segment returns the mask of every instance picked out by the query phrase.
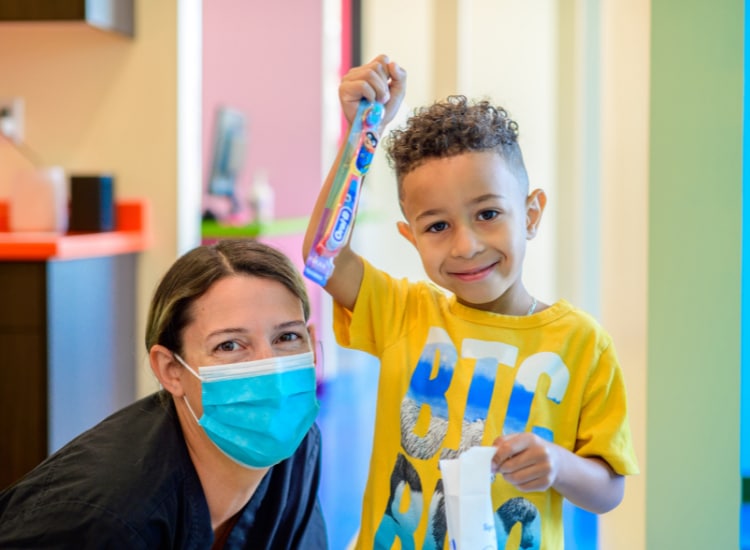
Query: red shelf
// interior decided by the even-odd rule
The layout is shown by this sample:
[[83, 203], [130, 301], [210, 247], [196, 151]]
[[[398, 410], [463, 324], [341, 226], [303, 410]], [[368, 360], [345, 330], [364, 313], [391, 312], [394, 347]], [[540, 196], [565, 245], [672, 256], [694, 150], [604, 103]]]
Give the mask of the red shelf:
[[151, 245], [151, 234], [149, 220], [149, 204], [143, 199], [119, 200], [116, 206], [117, 227], [114, 231], [93, 233], [72, 233], [62, 234], [47, 232], [9, 232], [8, 227], [8, 203], [0, 200], [0, 261], [23, 260], [70, 259], [116, 255], [143, 251]]

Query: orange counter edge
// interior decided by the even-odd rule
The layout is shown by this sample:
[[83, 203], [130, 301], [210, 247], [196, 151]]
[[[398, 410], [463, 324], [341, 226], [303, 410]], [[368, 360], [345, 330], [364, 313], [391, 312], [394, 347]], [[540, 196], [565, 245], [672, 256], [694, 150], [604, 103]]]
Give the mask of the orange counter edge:
[[85, 258], [139, 252], [150, 247], [152, 237], [150, 225], [150, 205], [146, 199], [122, 199], [116, 202], [116, 230], [109, 232], [71, 234], [39, 233], [27, 234], [8, 231], [9, 219], [9, 206], [7, 202], [0, 200], [0, 261], [63, 259]]

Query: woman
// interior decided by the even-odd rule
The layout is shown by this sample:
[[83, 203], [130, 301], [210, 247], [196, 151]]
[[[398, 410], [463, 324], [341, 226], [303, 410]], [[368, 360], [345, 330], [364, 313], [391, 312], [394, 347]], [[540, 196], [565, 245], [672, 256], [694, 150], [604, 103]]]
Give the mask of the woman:
[[318, 408], [308, 299], [303, 281], [290, 260], [274, 249], [252, 240], [223, 240], [212, 246], [200, 246], [175, 261], [158, 286], [149, 309], [145, 341], [151, 367], [163, 390], [120, 410], [68, 444], [0, 495], [0, 548], [48, 547], [145, 548], [197, 548], [310, 549], [327, 548], [327, 536], [317, 496], [320, 473], [320, 435], [314, 421]]

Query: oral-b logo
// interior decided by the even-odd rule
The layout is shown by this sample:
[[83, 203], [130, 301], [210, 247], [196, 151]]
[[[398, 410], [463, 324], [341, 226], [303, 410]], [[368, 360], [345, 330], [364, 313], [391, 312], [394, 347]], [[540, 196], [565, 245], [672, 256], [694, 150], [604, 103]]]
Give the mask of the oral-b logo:
[[337, 219], [333, 235], [334, 240], [338, 242], [342, 242], [345, 237], [348, 228], [351, 222], [352, 218], [352, 209], [345, 207], [341, 209], [341, 210]]

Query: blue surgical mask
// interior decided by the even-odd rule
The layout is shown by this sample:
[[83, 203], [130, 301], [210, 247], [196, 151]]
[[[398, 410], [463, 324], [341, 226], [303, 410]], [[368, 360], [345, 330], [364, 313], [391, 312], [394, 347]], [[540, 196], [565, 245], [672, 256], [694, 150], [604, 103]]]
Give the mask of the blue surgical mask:
[[269, 467], [289, 457], [294, 453], [316, 418], [319, 407], [316, 395], [316, 377], [312, 351], [301, 354], [275, 357], [247, 362], [201, 367], [196, 371], [175, 353], [175, 358], [202, 382], [203, 415], [198, 420], [185, 395], [185, 401], [190, 412], [214, 444], [229, 457], [246, 467], [255, 468]]

